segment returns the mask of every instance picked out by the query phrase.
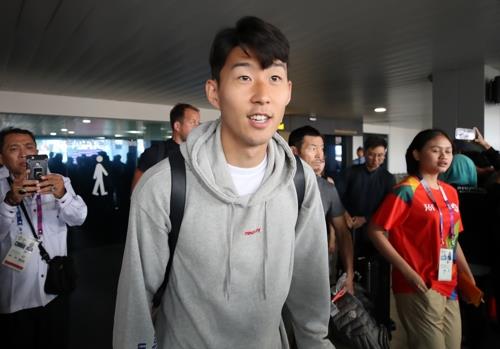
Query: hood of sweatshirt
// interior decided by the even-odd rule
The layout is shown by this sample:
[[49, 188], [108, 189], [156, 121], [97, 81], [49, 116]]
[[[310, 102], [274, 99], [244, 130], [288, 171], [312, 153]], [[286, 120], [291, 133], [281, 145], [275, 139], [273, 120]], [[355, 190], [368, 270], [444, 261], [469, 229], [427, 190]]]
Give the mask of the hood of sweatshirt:
[[224, 202], [237, 205], [247, 206], [258, 205], [268, 200], [276, 191], [289, 184], [295, 174], [296, 164], [294, 155], [286, 142], [277, 132], [268, 143], [267, 156], [267, 165], [264, 177], [260, 186], [254, 194], [247, 196], [239, 196], [234, 186], [226, 161], [221, 142], [221, 124], [219, 119], [211, 122], [204, 123], [192, 131], [187, 141], [181, 145], [181, 151], [188, 165], [196, 176], [216, 198]]

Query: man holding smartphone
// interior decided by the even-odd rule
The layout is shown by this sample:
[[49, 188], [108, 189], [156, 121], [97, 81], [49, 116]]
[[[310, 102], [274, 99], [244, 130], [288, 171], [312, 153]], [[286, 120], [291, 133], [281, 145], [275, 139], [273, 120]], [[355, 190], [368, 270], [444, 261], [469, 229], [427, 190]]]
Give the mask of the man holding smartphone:
[[[30, 179], [30, 172], [27, 168], [27, 158], [38, 153], [34, 136], [30, 131], [17, 128], [7, 128], [0, 131], [0, 163], [4, 166], [0, 172], [0, 325], [3, 333], [1, 342], [7, 348], [68, 348], [68, 335], [69, 305], [67, 296], [59, 296], [45, 293], [44, 287], [48, 264], [42, 259], [38, 246], [40, 240], [50, 257], [67, 255], [67, 225], [73, 226], [82, 224], [87, 214], [87, 208], [81, 197], [76, 195], [68, 178], [55, 174], [46, 173], [44, 162], [39, 160], [36, 166], [43, 175], [37, 179]], [[31, 230], [30, 221], [36, 232]]]

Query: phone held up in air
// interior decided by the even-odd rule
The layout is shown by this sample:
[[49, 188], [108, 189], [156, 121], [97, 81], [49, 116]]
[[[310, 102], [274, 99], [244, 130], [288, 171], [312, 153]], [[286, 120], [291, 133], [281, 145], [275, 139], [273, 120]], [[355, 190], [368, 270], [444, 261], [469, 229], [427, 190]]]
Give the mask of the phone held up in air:
[[41, 177], [47, 175], [48, 169], [48, 159], [47, 155], [26, 155], [26, 166], [29, 171], [28, 180], [37, 180], [41, 181]]
[[460, 140], [465, 140], [470, 141], [474, 140], [476, 136], [475, 131], [474, 129], [466, 128], [456, 128], [455, 131], [455, 139]]

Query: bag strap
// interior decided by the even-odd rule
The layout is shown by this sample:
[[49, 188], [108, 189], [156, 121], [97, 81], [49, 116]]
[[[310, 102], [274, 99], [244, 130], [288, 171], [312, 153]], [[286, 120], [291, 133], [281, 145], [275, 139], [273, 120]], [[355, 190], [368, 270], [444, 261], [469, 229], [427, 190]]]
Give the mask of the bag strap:
[[294, 184], [296, 189], [298, 201], [298, 209], [300, 213], [300, 210], [304, 199], [305, 193], [305, 178], [303, 165], [298, 155], [295, 155], [296, 162], [297, 166], [296, 172], [294, 178]]
[[165, 272], [164, 279], [160, 287], [155, 294], [153, 298], [153, 306], [158, 307], [167, 286], [172, 265], [173, 258], [178, 239], [180, 227], [183, 219], [186, 193], [186, 172], [184, 159], [180, 151], [176, 150], [168, 153], [171, 170], [171, 185], [170, 208], [171, 231], [170, 231], [168, 240], [170, 252], [170, 257]]
[[41, 257], [45, 262], [49, 263], [51, 259], [48, 253], [44, 247], [38, 236], [35, 231], [34, 227], [30, 219], [23, 201], [21, 201], [20, 205], [23, 212], [30, 227], [34, 237], [39, 243], [38, 246]]
[[[172, 265], [173, 258], [177, 243], [181, 224], [183, 219], [186, 195], [186, 178], [185, 161], [180, 151], [175, 150], [168, 153], [171, 170], [171, 184], [170, 211], [171, 229], [168, 241], [169, 243], [170, 257], [166, 267], [164, 279], [161, 285], [153, 297], [153, 307], [158, 307], [160, 303], [167, 286]], [[303, 166], [299, 157], [295, 154], [297, 165], [297, 170], [294, 179], [298, 200], [298, 206], [299, 212], [302, 205], [305, 193], [305, 179]]]
[[158, 143], [158, 146], [157, 159], [156, 163], [160, 162], [162, 160], [167, 156], [168, 156], [166, 142], [164, 141], [162, 141]]

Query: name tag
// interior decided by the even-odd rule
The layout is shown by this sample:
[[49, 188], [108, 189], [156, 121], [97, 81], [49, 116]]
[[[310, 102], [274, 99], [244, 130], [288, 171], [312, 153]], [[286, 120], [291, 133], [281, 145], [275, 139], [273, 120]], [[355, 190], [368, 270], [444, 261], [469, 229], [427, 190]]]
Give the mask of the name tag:
[[453, 256], [453, 250], [451, 249], [441, 248], [440, 251], [439, 265], [438, 278], [439, 281], [451, 281], [452, 279]]
[[31, 256], [33, 251], [39, 242], [32, 238], [26, 237], [20, 234], [19, 234], [7, 254], [2, 263], [4, 266], [8, 267], [17, 271], [23, 271], [28, 261]]

